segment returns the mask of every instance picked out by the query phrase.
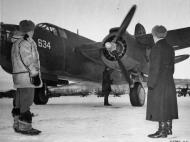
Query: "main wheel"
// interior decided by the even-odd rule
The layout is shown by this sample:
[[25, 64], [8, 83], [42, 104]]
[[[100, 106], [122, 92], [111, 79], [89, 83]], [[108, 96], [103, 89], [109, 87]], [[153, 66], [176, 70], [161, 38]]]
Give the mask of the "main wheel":
[[41, 88], [37, 88], [35, 89], [34, 102], [36, 105], [42, 105], [47, 104], [47, 103], [49, 99], [48, 93], [48, 89], [47, 89], [46, 85], [42, 85], [44, 86]]
[[132, 106], [143, 106], [145, 102], [145, 97], [146, 97], [144, 88], [143, 87], [141, 83], [140, 82], [136, 82], [134, 85], [134, 88], [130, 88], [130, 101]]

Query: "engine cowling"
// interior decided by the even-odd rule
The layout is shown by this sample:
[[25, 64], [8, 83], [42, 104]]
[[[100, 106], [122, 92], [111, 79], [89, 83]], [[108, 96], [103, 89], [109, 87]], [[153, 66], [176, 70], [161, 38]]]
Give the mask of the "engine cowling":
[[[103, 43], [103, 47], [106, 47], [102, 50], [101, 57], [103, 61], [108, 67], [120, 70], [120, 68], [117, 61], [116, 56], [115, 58], [114, 54], [110, 48], [109, 50], [109, 46], [114, 46], [110, 44], [113, 44], [112, 41], [116, 35], [116, 31], [117, 32], [119, 28], [114, 28], [110, 29], [110, 31], [109, 35], [107, 35], [104, 39], [102, 43]], [[117, 41], [115, 45], [114, 51], [115, 50], [117, 52], [118, 56], [119, 59], [123, 58], [126, 54], [127, 50], [127, 43], [123, 37], [120, 37]]]

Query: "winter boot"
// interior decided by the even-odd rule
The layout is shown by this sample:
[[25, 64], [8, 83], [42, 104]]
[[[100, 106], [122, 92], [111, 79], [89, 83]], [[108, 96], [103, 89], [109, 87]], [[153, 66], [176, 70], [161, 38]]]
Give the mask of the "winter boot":
[[157, 131], [154, 133], [147, 136], [150, 137], [151, 137], [151, 138], [156, 136], [160, 133], [161, 129], [161, 122], [159, 122], [159, 127]]
[[15, 131], [16, 133], [18, 131], [19, 127], [19, 123], [20, 109], [18, 108], [13, 108], [12, 111], [12, 115], [14, 120], [13, 124], [13, 128]]
[[166, 138], [167, 136], [167, 123], [165, 122], [159, 122], [159, 126], [158, 131], [157, 131], [153, 134], [148, 135], [148, 137], [153, 138]]
[[36, 129], [32, 128], [32, 115], [30, 111], [26, 111], [26, 112], [21, 114], [19, 118], [19, 130], [18, 132], [22, 134], [29, 135], [37, 135], [41, 133], [41, 131]]
[[167, 123], [167, 133], [168, 135], [172, 135], [172, 120], [168, 120]]

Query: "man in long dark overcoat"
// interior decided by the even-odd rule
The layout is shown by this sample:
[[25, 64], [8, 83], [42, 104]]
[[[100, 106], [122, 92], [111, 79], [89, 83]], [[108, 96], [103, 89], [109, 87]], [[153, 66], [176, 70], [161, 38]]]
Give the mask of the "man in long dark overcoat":
[[167, 42], [165, 38], [167, 34], [167, 31], [165, 27], [161, 26], [156, 26], [152, 29], [152, 33], [155, 44], [151, 51], [150, 58], [150, 63], [149, 76], [147, 85], [148, 87], [147, 108], [146, 119], [151, 121], [155, 121], [159, 122], [159, 128], [157, 132], [153, 134], [148, 135], [148, 137], [154, 138], [165, 137], [172, 134], [172, 120], [174, 119], [178, 119], [178, 110], [177, 103], [176, 90], [173, 77], [174, 71], [174, 64], [175, 56], [174, 49]]

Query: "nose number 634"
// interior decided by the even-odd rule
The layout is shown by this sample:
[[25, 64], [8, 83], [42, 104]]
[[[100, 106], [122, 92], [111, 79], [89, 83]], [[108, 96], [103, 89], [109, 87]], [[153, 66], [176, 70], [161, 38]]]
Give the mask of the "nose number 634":
[[50, 42], [47, 41], [42, 39], [38, 39], [38, 46], [43, 48], [48, 49], [50, 50], [51, 48]]

